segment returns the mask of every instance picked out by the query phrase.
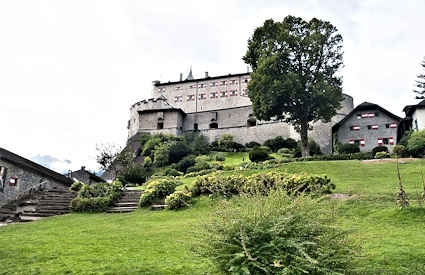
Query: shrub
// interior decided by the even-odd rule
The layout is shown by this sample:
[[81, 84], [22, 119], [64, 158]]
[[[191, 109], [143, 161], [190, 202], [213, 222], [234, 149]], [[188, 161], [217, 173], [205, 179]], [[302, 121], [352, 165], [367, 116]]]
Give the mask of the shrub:
[[162, 167], [167, 165], [169, 164], [170, 154], [170, 149], [172, 145], [169, 143], [163, 143], [155, 147], [154, 154], [154, 160], [153, 162], [154, 166], [158, 167]]
[[375, 155], [376, 160], [377, 159], [381, 159], [388, 158], [390, 156], [388, 152], [382, 151], [381, 152], [377, 152]]
[[406, 147], [407, 149], [408, 144], [408, 140], [409, 140], [412, 133], [410, 131], [406, 131], [398, 143], [400, 145], [402, 145]]
[[197, 172], [204, 170], [210, 169], [211, 168], [209, 164], [207, 162], [203, 161], [196, 163], [195, 165], [188, 168], [187, 171], [188, 173]]
[[188, 168], [194, 165], [195, 165], [196, 161], [195, 160], [196, 157], [193, 155], [189, 155], [181, 160], [175, 165], [175, 169], [181, 172], [186, 173]]
[[146, 182], [148, 178], [152, 175], [152, 171], [148, 168], [145, 167], [141, 164], [135, 163], [137, 164], [133, 164], [121, 171], [118, 177], [120, 181], [124, 183], [126, 185], [131, 183], [141, 185]]
[[225, 161], [225, 159], [226, 159], [224, 154], [220, 152], [219, 152], [215, 154], [214, 157], [216, 161]]
[[218, 141], [214, 141], [210, 143], [209, 147], [211, 151], [220, 151], [220, 149]]
[[347, 144], [341, 144], [338, 149], [338, 153], [343, 154], [357, 153], [361, 151], [360, 150], [359, 145], [355, 144], [345, 143]]
[[192, 194], [181, 191], [177, 191], [172, 194], [167, 196], [165, 200], [166, 208], [171, 210], [185, 207], [190, 206], [191, 199], [191, 195]]
[[408, 156], [408, 152], [405, 146], [398, 144], [393, 147], [393, 153], [397, 155], [399, 157], [404, 157]]
[[371, 152], [373, 156], [375, 156], [377, 152], [388, 152], [388, 148], [385, 146], [377, 146], [373, 148]]
[[149, 133], [141, 133], [139, 137], [140, 147], [141, 148], [143, 149], [148, 140], [151, 139], [151, 134]]
[[235, 195], [239, 194], [239, 190], [244, 182], [245, 177], [240, 175], [236, 175], [224, 177], [219, 174], [213, 174], [206, 176], [200, 177], [196, 179], [191, 188], [191, 192], [193, 196], [198, 196], [202, 194], [211, 194], [215, 196], [227, 197], [231, 197]]
[[151, 158], [153, 157], [153, 153], [155, 149], [155, 147], [161, 144], [162, 143], [161, 138], [157, 136], [153, 136], [146, 142], [143, 148], [143, 150], [142, 152], [144, 156], [150, 156]]
[[291, 149], [287, 148], [282, 148], [278, 150], [277, 153], [283, 157], [286, 158], [291, 158], [293, 155], [293, 151]]
[[83, 185], [79, 192], [78, 191], [78, 196], [71, 201], [70, 206], [71, 210], [77, 212], [97, 212], [104, 211], [110, 207], [121, 197], [123, 190], [123, 185], [118, 181], [110, 183], [98, 183], [90, 185]]
[[70, 189], [70, 190], [78, 192], [84, 185], [84, 183], [79, 181], [74, 182], [71, 186]]
[[286, 146], [286, 143], [282, 136], [278, 136], [272, 139], [266, 140], [263, 145], [269, 147], [273, 152], [277, 152], [277, 150]]
[[283, 147], [290, 149], [295, 149], [297, 146], [297, 141], [291, 138], [287, 138], [286, 140], [285, 138], [285, 142]]
[[192, 151], [190, 147], [185, 143], [181, 141], [179, 142], [172, 142], [169, 148], [169, 157], [168, 159], [169, 163], [176, 163], [188, 155], [191, 154]]
[[260, 162], [269, 159], [269, 155], [268, 152], [260, 147], [257, 147], [253, 149], [249, 152], [249, 159], [253, 162]]
[[163, 174], [166, 176], [171, 176], [175, 177], [183, 175], [183, 173], [178, 171], [175, 169], [172, 168], [168, 168], [164, 170]]
[[149, 168], [150, 167], [151, 167], [153, 163], [151, 158], [148, 156], [144, 158], [144, 166]]
[[[308, 148], [310, 156], [321, 155], [322, 153], [319, 145], [313, 140], [309, 140], [308, 144]], [[302, 156], [301, 149], [301, 142], [299, 142], [298, 141], [297, 146], [294, 151], [294, 157], [300, 157]]]
[[184, 177], [185, 178], [195, 177], [202, 176], [213, 173], [217, 171], [217, 169], [207, 169], [209, 170], [204, 170], [197, 172], [193, 172], [185, 174]]
[[208, 140], [206, 137], [200, 134], [197, 134], [192, 143], [190, 143], [192, 148], [193, 153], [197, 155], [202, 154], [209, 154], [210, 152], [210, 148]]
[[166, 179], [158, 179], [150, 182], [146, 187], [146, 189], [142, 194], [139, 201], [139, 206], [143, 207], [147, 206], [158, 200], [162, 200], [163, 199], [167, 196], [171, 194], [175, 191], [176, 186], [182, 184], [179, 182], [174, 180]]
[[200, 155], [201, 156], [197, 156], [195, 159], [196, 164], [197, 163], [202, 162], [207, 162], [211, 160], [213, 160], [208, 156], [204, 155]]
[[247, 143], [246, 142], [245, 147], [249, 148], [253, 148], [261, 146], [262, 145], [257, 142], [253, 141], [252, 141]]
[[417, 131], [412, 134], [411, 135], [408, 141], [407, 150], [408, 148], [409, 153], [415, 157], [422, 157], [425, 153], [425, 130], [420, 130], [422, 131]]
[[210, 260], [224, 274], [230, 273], [235, 274], [343, 274], [350, 273], [355, 255], [356, 247], [351, 239], [347, 239], [348, 234], [334, 225], [329, 213], [331, 212], [327, 205], [318, 208], [319, 201], [306, 197], [290, 198], [284, 192], [274, 191], [268, 196], [260, 196], [244, 197], [220, 201], [215, 213], [203, 220], [201, 226], [197, 226], [195, 236], [197, 240], [193, 248], [197, 254]]

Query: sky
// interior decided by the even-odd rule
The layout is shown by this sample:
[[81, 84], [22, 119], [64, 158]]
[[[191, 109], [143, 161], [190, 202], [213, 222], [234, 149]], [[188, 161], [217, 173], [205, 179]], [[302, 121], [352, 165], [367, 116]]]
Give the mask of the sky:
[[78, 169], [83, 166], [96, 171], [96, 145], [108, 143], [124, 146], [127, 138], [127, 125], [130, 105], [151, 96], [152, 80], [177, 81], [181, 72], [185, 78], [191, 65], [195, 78], [202, 77], [207, 70], [210, 76], [246, 72], [247, 67], [241, 59], [247, 49], [247, 41], [255, 29], [267, 19], [282, 21], [285, 16], [292, 15], [309, 20], [313, 17], [329, 21], [336, 26], [344, 41], [344, 68], [340, 71], [344, 78], [343, 91], [354, 97], [355, 106], [365, 101], [376, 103], [401, 117], [404, 105], [417, 103], [412, 92], [417, 74], [422, 73], [420, 64], [425, 55], [423, 23], [424, 0], [389, 1], [317, 0], [221, 1], [183, 0], [179, 1], [93, 0], [54, 1], [26, 0], [14, 1], [0, 0], [0, 146], [59, 172]]

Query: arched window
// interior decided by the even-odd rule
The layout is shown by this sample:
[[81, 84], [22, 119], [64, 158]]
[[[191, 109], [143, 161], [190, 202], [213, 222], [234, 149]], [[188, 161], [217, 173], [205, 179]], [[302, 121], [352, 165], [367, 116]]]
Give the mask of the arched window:
[[218, 129], [218, 124], [216, 120], [217, 119], [212, 118], [214, 119], [211, 119], [211, 121], [209, 125], [210, 129]]
[[251, 127], [256, 126], [257, 121], [255, 117], [255, 116], [252, 115], [254, 114], [249, 114], [249, 116], [247, 120], [247, 127]]
[[197, 131], [198, 129], [198, 123], [194, 123], [194, 131]]
[[157, 124], [157, 129], [163, 129], [164, 127], [164, 122], [163, 118], [159, 118]]

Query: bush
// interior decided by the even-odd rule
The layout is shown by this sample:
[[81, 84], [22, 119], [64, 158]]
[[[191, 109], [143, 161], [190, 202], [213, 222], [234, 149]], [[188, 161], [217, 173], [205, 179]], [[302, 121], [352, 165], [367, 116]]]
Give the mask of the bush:
[[144, 163], [143, 163], [145, 167], [149, 168], [151, 167], [153, 163], [151, 158], [148, 156], [144, 158]]
[[198, 172], [204, 170], [206, 170], [211, 168], [209, 164], [207, 162], [203, 161], [196, 163], [195, 165], [190, 167], [187, 169], [187, 173]]
[[348, 234], [333, 224], [333, 220], [329, 216], [331, 211], [326, 204], [318, 208], [319, 201], [306, 197], [290, 198], [284, 192], [274, 191], [268, 196], [260, 196], [244, 197], [220, 201], [215, 213], [203, 220], [201, 226], [196, 226], [197, 232], [193, 235], [198, 239], [193, 248], [197, 254], [212, 261], [216, 268], [225, 274], [229, 273], [236, 274], [347, 274], [351, 272], [351, 264], [354, 260], [356, 248], [353, 241], [347, 238]]
[[191, 199], [191, 195], [192, 194], [181, 191], [177, 191], [172, 194], [167, 196], [165, 200], [166, 208], [171, 210], [185, 207], [190, 206]]
[[195, 159], [196, 164], [197, 163], [202, 162], [208, 162], [208, 161], [212, 160], [212, 156], [211, 158], [208, 156], [204, 155], [200, 155], [201, 156], [197, 156]]
[[208, 154], [210, 153], [210, 149], [208, 139], [204, 136], [200, 134], [197, 134], [192, 143], [190, 143], [192, 148], [193, 153], [197, 155], [204, 154]]
[[390, 156], [388, 152], [382, 151], [383, 152], [378, 152], [375, 154], [375, 158], [377, 159], [381, 159], [388, 158]]
[[245, 147], [249, 148], [253, 148], [261, 146], [261, 144], [257, 142], [253, 141], [247, 143], [246, 142]]
[[343, 154], [357, 153], [361, 151], [360, 150], [359, 145], [355, 144], [345, 143], [347, 144], [342, 144], [338, 146], [338, 153]]
[[216, 161], [225, 161], [225, 159], [226, 159], [224, 154], [220, 152], [219, 152], [215, 154], [214, 157]]
[[196, 157], [194, 155], [190, 155], [184, 158], [175, 165], [175, 169], [181, 172], [186, 173], [188, 168], [194, 165], [195, 165], [196, 161], [195, 160]]
[[[322, 155], [322, 153], [319, 145], [313, 140], [309, 140], [308, 145], [309, 155], [312, 156], [318, 155]], [[294, 152], [294, 157], [300, 157], [302, 156], [301, 149], [301, 142], [298, 142]]]
[[398, 144], [393, 147], [393, 153], [397, 155], [399, 157], [406, 157], [408, 156], [408, 152], [405, 146]]
[[149, 156], [153, 159], [155, 147], [161, 144], [162, 143], [161, 138], [157, 136], [154, 136], [150, 138], [144, 145], [142, 153], [143, 153], [143, 156]]
[[285, 140], [284, 147], [290, 149], [295, 149], [297, 146], [297, 141], [291, 138], [288, 138]]
[[77, 212], [98, 212], [107, 210], [110, 207], [121, 197], [123, 190], [123, 185], [118, 181], [110, 183], [98, 183], [90, 185], [83, 185], [78, 193], [77, 197], [72, 200], [70, 204], [71, 210]]
[[149, 133], [141, 133], [139, 139], [140, 144], [140, 148], [142, 148], [143, 149], [148, 140], [151, 139], [151, 134]]
[[148, 206], [149, 205], [156, 201], [164, 199], [175, 191], [176, 186], [182, 184], [179, 182], [174, 180], [166, 179], [158, 179], [150, 182], [146, 187], [146, 189], [142, 194], [139, 201], [139, 205], [142, 207]]
[[411, 135], [408, 141], [408, 143], [407, 148], [410, 154], [415, 157], [421, 157], [425, 155], [425, 130], [420, 130], [422, 131], [417, 131], [412, 134]]
[[231, 197], [240, 193], [252, 195], [260, 194], [262, 195], [266, 195], [272, 190], [285, 190], [288, 194], [295, 195], [302, 193], [312, 193], [317, 195], [328, 194], [332, 192], [335, 188], [335, 185], [331, 183], [331, 180], [325, 176], [288, 174], [276, 172], [271, 172], [264, 174], [256, 174], [249, 176], [235, 175], [227, 176], [223, 176], [220, 174], [215, 174], [197, 178], [193, 184], [191, 191], [194, 197], [203, 194], [224, 197]]
[[75, 191], [78, 192], [84, 185], [84, 183], [79, 181], [77, 181], [73, 183], [70, 188], [71, 191]]
[[249, 159], [253, 162], [259, 162], [264, 161], [270, 158], [268, 152], [260, 147], [257, 147], [253, 149], [249, 152]]
[[286, 142], [285, 139], [282, 138], [284, 137], [278, 136], [272, 139], [266, 140], [263, 145], [269, 147], [273, 152], [277, 152], [278, 149], [283, 148], [286, 146]]
[[170, 168], [166, 168], [168, 169], [165, 169], [163, 173], [165, 177], [166, 176], [171, 176], [175, 177], [183, 175], [183, 173], [176, 170], [177, 169]]
[[371, 152], [373, 156], [375, 156], [377, 152], [388, 152], [388, 148], [385, 146], [376, 146], [378, 147], [374, 147]]
[[409, 140], [412, 133], [410, 131], [406, 131], [398, 143], [400, 145], [402, 145], [406, 147], [407, 149], [408, 144], [408, 140]]
[[170, 149], [172, 145], [169, 143], [163, 143], [161, 144], [156, 146], [154, 152], [154, 160], [153, 162], [154, 166], [159, 167], [163, 167], [169, 164], [170, 156]]
[[148, 168], [145, 167], [141, 164], [135, 163], [137, 164], [133, 164], [121, 171], [118, 177], [120, 181], [124, 183], [124, 185], [130, 184], [134, 184], [141, 185], [146, 182], [148, 178], [152, 175], [152, 171]]
[[181, 141], [179, 142], [172, 142], [169, 148], [169, 160], [168, 158], [169, 163], [176, 163], [188, 155], [192, 153], [192, 151], [190, 147], [185, 143]]

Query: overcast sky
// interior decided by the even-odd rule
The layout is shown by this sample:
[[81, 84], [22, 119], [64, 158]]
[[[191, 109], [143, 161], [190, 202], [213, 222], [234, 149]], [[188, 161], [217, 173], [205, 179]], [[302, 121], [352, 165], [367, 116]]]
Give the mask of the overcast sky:
[[425, 53], [425, 39], [423, 26], [425, 1], [360, 1], [344, 0], [214, 1], [134, 1], [82, 0], [24, 1], [0, 0], [0, 146], [59, 171], [78, 168], [83, 165], [96, 170], [96, 144], [109, 142], [124, 145], [127, 137], [127, 123], [130, 105], [139, 100], [150, 97], [152, 81], [157, 79], [162, 81], [177, 80], [181, 71], [186, 76], [192, 64], [195, 77], [202, 77], [206, 70], [212, 76], [246, 71], [246, 66], [241, 59], [246, 49], [247, 41], [254, 29], [270, 18], [280, 21], [287, 15], [300, 16], [307, 20], [315, 17], [329, 21], [337, 27], [344, 39], [344, 92], [354, 97], [355, 105], [368, 101], [376, 103], [400, 116], [403, 105], [416, 103], [412, 91], [416, 75], [421, 72], [419, 65]]

